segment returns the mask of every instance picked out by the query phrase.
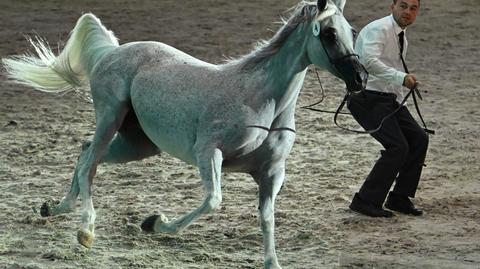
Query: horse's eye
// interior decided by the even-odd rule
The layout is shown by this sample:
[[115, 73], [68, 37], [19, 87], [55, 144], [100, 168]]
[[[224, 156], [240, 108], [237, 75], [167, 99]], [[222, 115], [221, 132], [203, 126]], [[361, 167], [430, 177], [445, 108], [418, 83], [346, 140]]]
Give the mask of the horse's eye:
[[324, 32], [324, 36], [329, 40], [337, 40], [337, 33], [335, 29], [333, 28], [327, 28]]
[[352, 30], [352, 35], [354, 40], [357, 38], [358, 34], [357, 30], [353, 29]]

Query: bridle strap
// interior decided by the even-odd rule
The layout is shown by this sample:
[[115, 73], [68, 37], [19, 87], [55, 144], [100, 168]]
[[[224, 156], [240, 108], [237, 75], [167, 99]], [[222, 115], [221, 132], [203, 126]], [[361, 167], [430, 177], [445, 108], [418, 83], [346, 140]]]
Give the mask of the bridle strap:
[[411, 90], [414, 103], [417, 113], [424, 127], [424, 131], [427, 133], [434, 135], [435, 133], [435, 131], [431, 129], [428, 128], [422, 116], [416, 97], [417, 94], [421, 101], [422, 99], [420, 92], [416, 86], [415, 88]]
[[[325, 97], [325, 91], [319, 75], [317, 70], [314, 66], [314, 70], [317, 77], [317, 79], [320, 85], [321, 93], [321, 99], [318, 101], [312, 104], [299, 107], [302, 109], [306, 109], [317, 112], [320, 112], [333, 114], [337, 113], [337, 111], [332, 111], [314, 108], [313, 107], [323, 102]], [[345, 114], [347, 115], [351, 113], [342, 112], [338, 112], [339, 115], [340, 114]]]

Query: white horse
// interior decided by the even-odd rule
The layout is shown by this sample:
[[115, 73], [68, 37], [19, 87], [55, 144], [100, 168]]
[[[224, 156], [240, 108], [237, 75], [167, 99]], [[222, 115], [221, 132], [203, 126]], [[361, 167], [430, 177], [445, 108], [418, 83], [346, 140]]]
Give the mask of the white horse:
[[77, 195], [81, 197], [82, 223], [77, 235], [78, 242], [87, 247], [93, 243], [95, 213], [92, 201], [91, 186], [98, 163], [122, 163], [145, 158], [163, 151], [198, 167], [205, 191], [205, 198], [198, 208], [180, 218], [168, 221], [165, 216], [151, 215], [140, 225], [143, 230], [152, 232], [179, 233], [201, 215], [219, 207], [222, 197], [220, 180], [222, 169], [250, 174], [259, 186], [259, 209], [264, 241], [265, 268], [280, 268], [275, 251], [274, 234], [274, 203], [285, 177], [285, 162], [294, 142], [295, 134], [294, 114], [296, 102], [306, 74], [307, 67], [311, 64], [325, 69], [344, 80], [350, 91], [362, 91], [366, 82], [366, 74], [353, 51], [353, 35], [351, 27], [343, 16], [344, 0], [319, 0], [316, 4], [301, 2], [282, 28], [268, 41], [246, 56], [218, 65], [206, 63], [165, 44], [157, 42], [132, 42], [120, 46], [112, 32], [108, 31], [93, 14], [85, 14], [79, 19], [60, 55], [56, 56], [42, 40], [30, 40], [39, 56], [24, 55], [2, 59], [8, 75], [15, 81], [43, 91], [57, 92], [75, 89], [90, 89], [96, 116], [96, 129], [92, 141], [83, 145], [69, 191], [59, 204], [53, 205], [46, 203], [41, 208], [42, 216], [52, 216], [73, 211]]

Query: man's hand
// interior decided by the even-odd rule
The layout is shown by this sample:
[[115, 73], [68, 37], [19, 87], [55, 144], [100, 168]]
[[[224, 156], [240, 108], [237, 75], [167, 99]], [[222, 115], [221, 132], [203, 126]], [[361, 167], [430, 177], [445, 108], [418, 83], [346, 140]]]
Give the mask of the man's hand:
[[403, 85], [404, 86], [410, 89], [412, 89], [419, 84], [419, 83], [416, 78], [415, 75], [411, 74], [407, 74], [404, 78]]

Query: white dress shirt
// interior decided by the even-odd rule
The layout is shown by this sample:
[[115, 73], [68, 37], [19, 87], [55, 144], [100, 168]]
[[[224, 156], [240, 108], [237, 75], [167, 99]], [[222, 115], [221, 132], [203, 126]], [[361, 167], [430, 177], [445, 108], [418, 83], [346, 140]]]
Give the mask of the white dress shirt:
[[[361, 62], [369, 73], [369, 76], [366, 88], [369, 90], [382, 92], [393, 93], [397, 96], [397, 101], [400, 103], [408, 92], [402, 85], [406, 74], [400, 56], [400, 46], [398, 36], [402, 29], [396, 22], [391, 14], [383, 18], [374, 21], [365, 26], [358, 35], [355, 47], [356, 52], [359, 56]], [[404, 44], [403, 57], [405, 60], [408, 44], [405, 37]]]

